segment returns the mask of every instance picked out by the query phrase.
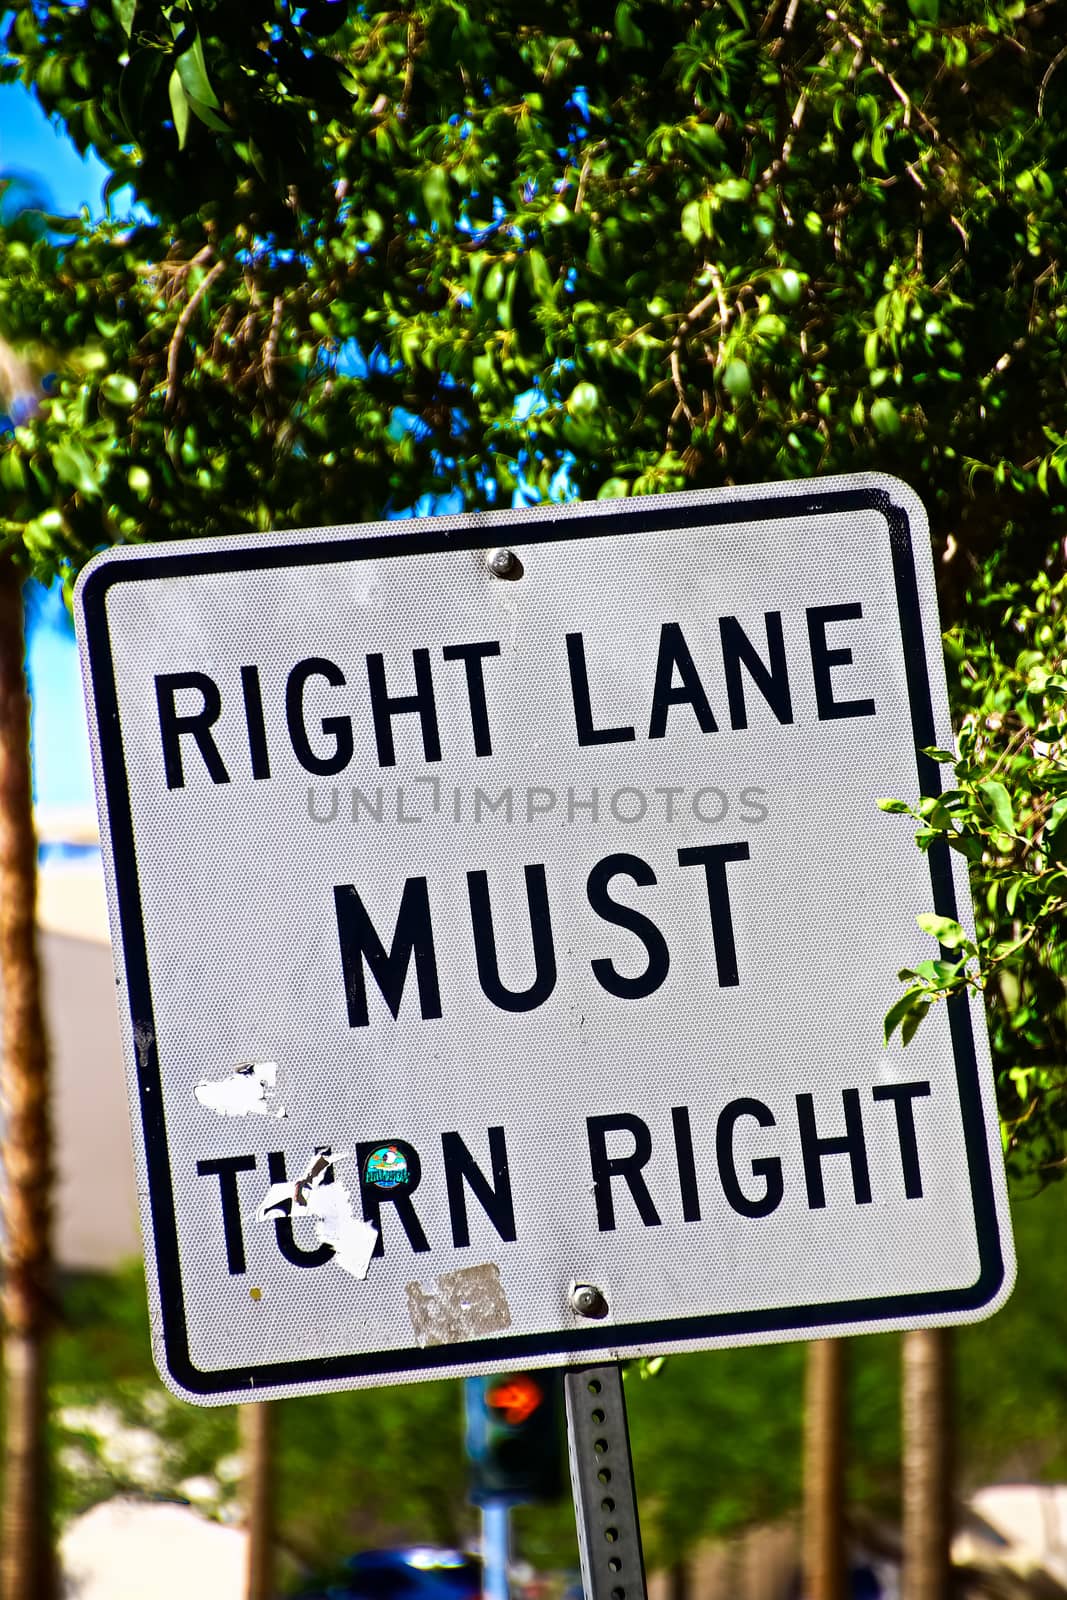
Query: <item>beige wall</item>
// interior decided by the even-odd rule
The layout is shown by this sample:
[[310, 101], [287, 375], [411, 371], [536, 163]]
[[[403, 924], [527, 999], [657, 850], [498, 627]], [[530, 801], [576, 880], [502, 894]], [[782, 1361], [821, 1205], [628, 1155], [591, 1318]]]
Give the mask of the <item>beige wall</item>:
[[55, 1246], [58, 1262], [65, 1268], [108, 1268], [141, 1253], [126, 1091], [117, 1020], [114, 979], [102, 878], [98, 865], [46, 866], [41, 873], [39, 895], [40, 948], [52, 1066], [54, 1133], [56, 1144], [57, 1198]]

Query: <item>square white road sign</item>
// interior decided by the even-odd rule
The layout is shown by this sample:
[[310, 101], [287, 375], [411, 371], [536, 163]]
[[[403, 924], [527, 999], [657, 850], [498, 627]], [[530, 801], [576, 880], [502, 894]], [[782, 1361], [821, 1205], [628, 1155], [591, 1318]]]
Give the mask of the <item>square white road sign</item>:
[[125, 549], [95, 558], [78, 585], [78, 624], [90, 710], [157, 1358], [175, 1391], [202, 1403], [618, 1355], [972, 1320], [997, 1306], [1011, 1287], [1011, 1247], [984, 1022], [964, 1001], [935, 1009], [909, 1047], [881, 1045], [882, 1016], [899, 992], [896, 970], [933, 954], [916, 913], [969, 917], [967, 880], [945, 850], [919, 854], [908, 819], [880, 812], [877, 798], [938, 792], [939, 769], [922, 749], [951, 742], [928, 532], [919, 500], [895, 479], [866, 477]]

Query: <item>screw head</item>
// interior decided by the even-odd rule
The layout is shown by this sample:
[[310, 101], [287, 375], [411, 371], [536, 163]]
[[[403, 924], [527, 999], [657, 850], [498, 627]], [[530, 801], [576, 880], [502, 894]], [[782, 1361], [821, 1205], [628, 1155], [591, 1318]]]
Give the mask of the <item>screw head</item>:
[[569, 1294], [569, 1302], [572, 1310], [578, 1315], [593, 1319], [601, 1319], [607, 1315], [608, 1309], [607, 1301], [600, 1289], [594, 1285], [574, 1283]]
[[498, 548], [491, 551], [487, 558], [487, 564], [490, 570], [497, 576], [505, 576], [512, 571], [516, 563], [516, 558], [514, 552], [506, 548]]

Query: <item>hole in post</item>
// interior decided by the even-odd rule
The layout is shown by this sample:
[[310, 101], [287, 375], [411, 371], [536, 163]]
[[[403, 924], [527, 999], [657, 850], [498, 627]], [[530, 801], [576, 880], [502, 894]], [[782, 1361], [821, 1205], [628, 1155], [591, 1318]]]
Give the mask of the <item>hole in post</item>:
[[609, 1570], [614, 1573], [620, 1572], [622, 1568], [622, 1560], [616, 1557], [612, 1557], [607, 1564]]
[[605, 1540], [610, 1543], [617, 1542], [619, 1536], [617, 1527], [610, 1526], [604, 1530]]
[[605, 1419], [605, 1412], [599, 1408], [591, 1412], [591, 1420], [596, 1424], [602, 1424]]
[[626, 1590], [621, 1587], [614, 1587], [611, 1592], [611, 1600], [625, 1600]]
[[599, 1380], [594, 1379], [589, 1381], [588, 1386], [588, 1391], [590, 1394], [597, 1395], [601, 1392], [601, 1384]]
[[599, 1455], [603, 1455], [608, 1451], [609, 1445], [606, 1439], [601, 1438], [594, 1441], [594, 1451]]
[[598, 1482], [605, 1485], [610, 1483], [612, 1476], [611, 1471], [605, 1467], [599, 1470], [597, 1476]]
[[610, 1497], [605, 1497], [601, 1503], [601, 1508], [602, 1512], [610, 1514], [615, 1510], [615, 1501]]

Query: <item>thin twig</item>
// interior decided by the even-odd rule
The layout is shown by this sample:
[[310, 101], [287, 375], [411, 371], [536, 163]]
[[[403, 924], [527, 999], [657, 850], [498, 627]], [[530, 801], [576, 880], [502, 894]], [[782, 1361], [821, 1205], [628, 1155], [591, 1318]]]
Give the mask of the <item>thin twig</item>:
[[575, 216], [581, 211], [591, 168], [592, 157], [602, 153], [606, 146], [606, 141], [601, 141], [586, 153], [580, 173], [575, 202], [573, 209]]
[[785, 42], [793, 27], [799, 6], [799, 0], [789, 0], [789, 5], [779, 35], [771, 44], [769, 52], [773, 59], [777, 59], [781, 52]]
[[167, 384], [165, 400], [165, 410], [172, 409], [177, 394], [178, 361], [181, 345], [196, 309], [211, 285], [223, 271], [225, 263], [222, 259], [208, 270], [187, 302], [178, 319], [169, 344], [167, 366]]
[[827, 8], [825, 14], [830, 21], [840, 25], [845, 35], [857, 50], [865, 51], [873, 68], [889, 85], [904, 108], [903, 126], [910, 129], [913, 111], [923, 125], [933, 144], [942, 143], [939, 130], [921, 108], [916, 106], [906, 91], [886, 66], [873, 54], [868, 43], [850, 30], [836, 11]]
[[588, 153], [584, 159], [579, 178], [573, 210], [576, 216], [581, 211], [591, 163], [591, 157]]
[[415, 60], [416, 51], [419, 40], [419, 32], [416, 22], [413, 17], [409, 22], [407, 37], [407, 58], [400, 102], [396, 113], [398, 120], [402, 121], [406, 119], [409, 109], [414, 82]]
[[270, 391], [274, 388], [273, 366], [279, 340], [282, 316], [282, 295], [276, 295], [273, 302], [271, 321], [263, 351], [262, 365], [264, 386]]
[[685, 417], [691, 425], [694, 420], [693, 414], [687, 403], [681, 378], [679, 357], [677, 348], [673, 348], [670, 355], [670, 367], [675, 390], [678, 397], [678, 404], [672, 422], [677, 416], [680, 411]]
[[796, 103], [790, 120], [789, 131], [783, 143], [779, 154], [760, 175], [753, 187], [756, 193], [762, 192], [779, 174], [788, 164], [796, 137], [802, 123], [807, 104], [807, 89], [801, 91]]
[[1054, 73], [1067, 56], [1067, 46], [1064, 46], [1053, 59], [1045, 73], [1039, 87], [1037, 106], [1037, 116], [1039, 120], [1043, 119], [1044, 103], [1047, 87]]
[[674, 338], [674, 343], [677, 348], [682, 339], [703, 313], [717, 297], [716, 291], [712, 290], [686, 312]]

